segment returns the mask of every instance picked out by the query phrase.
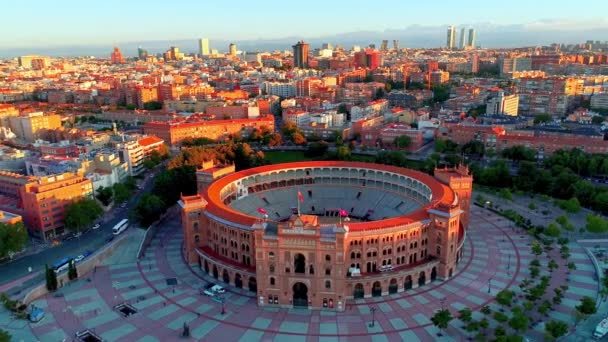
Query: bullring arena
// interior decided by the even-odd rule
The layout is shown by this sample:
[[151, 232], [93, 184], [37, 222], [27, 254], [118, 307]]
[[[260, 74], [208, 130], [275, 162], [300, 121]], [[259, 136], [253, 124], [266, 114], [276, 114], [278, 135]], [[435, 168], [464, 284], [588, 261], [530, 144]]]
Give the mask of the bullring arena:
[[233, 166], [215, 166], [208, 163], [197, 171], [198, 195], [184, 197], [180, 200], [186, 259], [192, 264], [196, 264], [209, 275], [227, 284], [255, 292], [258, 306], [324, 308], [343, 311], [347, 300], [384, 296], [416, 288], [436, 279], [449, 279], [455, 272], [461, 257], [467, 229], [472, 180], [466, 167], [435, 170], [435, 177], [408, 169], [375, 164], [331, 161], [316, 161], [271, 165], [235, 172]]

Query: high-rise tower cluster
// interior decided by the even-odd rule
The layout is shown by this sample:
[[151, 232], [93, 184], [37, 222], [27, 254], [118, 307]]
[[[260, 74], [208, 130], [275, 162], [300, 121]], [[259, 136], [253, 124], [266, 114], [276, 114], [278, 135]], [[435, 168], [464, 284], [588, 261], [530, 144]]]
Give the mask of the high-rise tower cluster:
[[[468, 40], [466, 34], [466, 27], [461, 27], [458, 48], [462, 49], [473, 48], [475, 47], [476, 33], [475, 29], [471, 28], [468, 31]], [[449, 49], [457, 49], [456, 42], [456, 26], [448, 26], [447, 31], [446, 47]]]

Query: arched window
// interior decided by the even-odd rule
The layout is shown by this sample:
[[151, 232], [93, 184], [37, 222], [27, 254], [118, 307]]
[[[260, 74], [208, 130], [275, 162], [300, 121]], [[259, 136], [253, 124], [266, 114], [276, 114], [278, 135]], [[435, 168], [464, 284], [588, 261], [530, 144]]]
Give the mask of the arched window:
[[272, 277], [270, 279], [270, 285], [273, 286], [275, 285], [275, 279], [276, 278]]
[[351, 256], [350, 254], [351, 259], [354, 259], [355, 257], [355, 252], [351, 252]]
[[331, 275], [331, 269], [330, 268], [326, 268], [325, 273], [325, 275]]
[[327, 280], [325, 282], [325, 288], [327, 289], [331, 289], [331, 281]]
[[438, 257], [441, 253], [441, 247], [439, 246], [436, 247], [436, 253]]
[[273, 254], [275, 253], [271, 251], [272, 252], [268, 252], [270, 253], [268, 254], [270, 258], [272, 258], [276, 255]]
[[327, 262], [331, 261], [331, 257], [328, 253], [325, 257], [325, 261], [329, 261]]
[[309, 267], [309, 274], [314, 274], [314, 267], [315, 266], [311, 265]]
[[200, 237], [197, 233], [197, 235], [195, 235], [195, 241], [196, 243], [200, 242]]
[[269, 271], [270, 273], [274, 273], [275, 271], [275, 265], [273, 264], [272, 263], [269, 267]]

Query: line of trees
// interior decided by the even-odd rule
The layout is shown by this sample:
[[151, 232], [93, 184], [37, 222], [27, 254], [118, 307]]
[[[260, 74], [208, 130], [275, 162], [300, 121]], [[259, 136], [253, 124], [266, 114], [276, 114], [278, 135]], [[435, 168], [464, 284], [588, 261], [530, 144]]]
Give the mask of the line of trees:
[[185, 148], [168, 162], [168, 167], [156, 176], [151, 193], [143, 195], [135, 207], [133, 213], [134, 218], [146, 227], [158, 219], [166, 209], [174, 204], [179, 200], [181, 195], [192, 195], [196, 193], [196, 168], [202, 165], [204, 161], [213, 160], [221, 164], [234, 164], [237, 171], [266, 164], [263, 152], [253, 150], [248, 143], [229, 143], [211, 146], [198, 146]]
[[69, 205], [65, 214], [65, 227], [69, 230], [77, 233], [82, 232], [85, 228], [90, 226], [103, 214], [103, 210], [99, 204], [94, 199], [88, 198], [84, 198]]

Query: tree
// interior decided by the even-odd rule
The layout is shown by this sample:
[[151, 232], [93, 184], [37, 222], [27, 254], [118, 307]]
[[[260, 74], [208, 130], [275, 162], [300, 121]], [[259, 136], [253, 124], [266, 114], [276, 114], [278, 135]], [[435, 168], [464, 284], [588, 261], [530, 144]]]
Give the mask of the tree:
[[57, 290], [57, 277], [55, 272], [53, 269], [49, 269], [48, 264], [47, 265], [46, 263], [45, 268], [46, 287], [48, 291], [52, 292]]
[[581, 207], [580, 203], [577, 198], [573, 197], [568, 200], [564, 201], [563, 200], [558, 202], [559, 207], [569, 213], [576, 213], [580, 211]]
[[513, 291], [508, 290], [504, 289], [497, 293], [496, 297], [496, 301], [501, 305], [506, 306], [510, 306], [514, 295]]
[[605, 122], [605, 117], [601, 116], [595, 116], [593, 117], [592, 118], [592, 124], [599, 125]]
[[530, 148], [521, 145], [517, 145], [509, 148], [503, 149], [502, 154], [503, 157], [514, 161], [536, 161], [536, 151]]
[[4, 330], [0, 329], [0, 342], [8, 342], [12, 341], [12, 337], [10, 333]]
[[544, 234], [548, 236], [556, 238], [560, 236], [560, 232], [561, 233], [559, 228], [556, 224], [552, 223], [544, 230]]
[[552, 118], [550, 114], [546, 114], [539, 114], [535, 116], [534, 121], [535, 124], [547, 123], [552, 121]]
[[582, 314], [585, 315], [590, 315], [596, 313], [596, 303], [591, 297], [585, 296], [583, 297], [582, 297], [578, 306], [576, 306], [576, 310]]
[[560, 337], [565, 335], [568, 331], [568, 326], [565, 322], [555, 320], [551, 320], [551, 321], [545, 323], [545, 330], [548, 335], [554, 339], [556, 339]]
[[78, 278], [78, 275], [76, 266], [74, 260], [71, 260], [69, 264], [68, 271], [68, 278], [71, 280]]
[[587, 231], [594, 233], [604, 233], [608, 232], [608, 221], [603, 218], [603, 217], [596, 215], [589, 214], [586, 218], [586, 227]]
[[341, 160], [350, 160], [351, 158], [351, 153], [350, 149], [346, 146], [341, 146], [337, 148], [336, 153], [336, 159]]
[[302, 133], [297, 132], [293, 134], [292, 139], [293, 143], [297, 145], [302, 145], [306, 144], [306, 139]]
[[111, 201], [113, 196], [113, 192], [112, 188], [100, 186], [97, 191], [96, 196], [97, 199], [105, 206], [109, 205]]
[[518, 310], [513, 310], [513, 315], [509, 321], [509, 326], [515, 330], [519, 332], [522, 332], [526, 330], [528, 326], [529, 321], [527, 316], [524, 314], [520, 308], [515, 308]]
[[122, 183], [117, 183], [112, 186], [113, 191], [113, 195], [115, 203], [121, 203], [128, 200], [131, 196], [131, 193], [126, 185]]
[[144, 109], [147, 110], [158, 110], [162, 109], [162, 103], [157, 101], [149, 101], [145, 103], [144, 104]]
[[463, 145], [461, 149], [462, 152], [468, 155], [474, 155], [482, 158], [485, 153], [485, 146], [481, 141], [475, 140], [473, 140]]
[[411, 145], [412, 141], [411, 137], [410, 137], [406, 135], [402, 135], [400, 136], [399, 136], [394, 139], [394, 145], [399, 149], [408, 149]]
[[311, 157], [319, 157], [325, 155], [329, 147], [328, 143], [324, 141], [321, 141], [317, 142], [313, 142], [309, 144], [307, 149], [305, 153], [306, 156]]
[[513, 200], [512, 194], [510, 190], [506, 188], [504, 188], [500, 190], [499, 194], [501, 198], [511, 201]]
[[95, 200], [89, 198], [85, 198], [73, 203], [67, 208], [65, 216], [65, 227], [69, 230], [79, 233], [86, 227], [91, 225], [103, 212], [103, 210]]
[[471, 321], [472, 319], [472, 312], [470, 308], [464, 308], [460, 310], [459, 311], [459, 319], [464, 322], [467, 323]]
[[441, 84], [443, 85], [437, 85], [433, 86], [432, 91], [433, 89], [433, 102], [441, 102], [445, 101], [449, 99], [450, 91], [450, 86], [446, 84]]
[[432, 323], [440, 330], [440, 332], [447, 328], [449, 323], [453, 318], [451, 313], [450, 311], [446, 309], [442, 309], [435, 312], [435, 313], [431, 318]]
[[268, 137], [267, 142], [264, 142], [269, 146], [280, 146], [282, 143], [282, 138], [280, 134], [278, 133], [272, 133], [272, 134], [265, 136], [265, 140], [267, 136]]
[[531, 249], [532, 253], [537, 256], [540, 256], [543, 252], [543, 250], [541, 246], [538, 242], [539, 241], [534, 241], [532, 244]]
[[11, 257], [13, 253], [16, 253], [22, 250], [25, 246], [27, 242], [28, 238], [27, 231], [22, 221], [14, 224], [4, 223], [0, 223], [0, 260], [8, 256]]
[[161, 198], [155, 195], [151, 194], [144, 194], [139, 201], [134, 209], [134, 213], [135, 217], [142, 225], [146, 227], [148, 226], [158, 219], [163, 212], [165, 208], [165, 204]]

